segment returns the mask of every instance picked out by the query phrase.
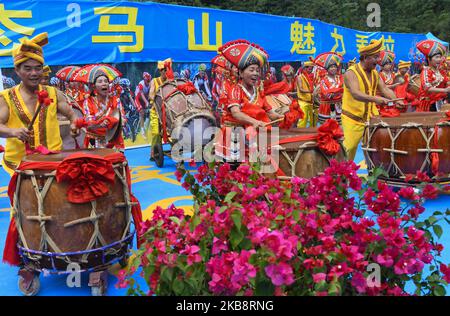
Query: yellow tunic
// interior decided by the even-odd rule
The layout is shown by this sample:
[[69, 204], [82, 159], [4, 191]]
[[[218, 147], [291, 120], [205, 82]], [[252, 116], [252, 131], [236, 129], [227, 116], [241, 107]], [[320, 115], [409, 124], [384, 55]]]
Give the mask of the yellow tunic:
[[149, 96], [150, 97], [150, 101], [153, 105], [152, 109], [150, 111], [150, 117], [151, 139], [151, 144], [152, 146], [156, 144], [159, 140], [160, 139], [159, 130], [159, 121], [157, 112], [155, 106], [154, 101], [156, 94], [159, 89], [159, 88], [163, 83], [161, 77], [158, 77], [153, 79], [154, 87], [155, 85], [154, 94]]
[[[316, 120], [314, 118], [313, 108], [312, 93], [304, 93], [300, 91], [300, 86], [297, 80], [297, 94], [299, 106], [302, 110], [305, 116], [298, 122], [297, 126], [300, 128], [306, 127], [306, 126], [309, 121], [310, 127], [317, 125], [315, 124]], [[312, 87], [304, 74], [301, 74], [300, 77], [301, 83], [301, 87], [305, 90], [311, 91]]]
[[[62, 140], [60, 134], [59, 124], [57, 118], [57, 95], [55, 87], [43, 86], [39, 86], [39, 90], [46, 89], [52, 102], [49, 106], [42, 108], [33, 126], [32, 132], [32, 136], [30, 140], [30, 147], [33, 149], [41, 145], [45, 146], [50, 150], [62, 150]], [[29, 111], [20, 94], [19, 88], [20, 84], [10, 89], [5, 90], [0, 93], [4, 98], [9, 109], [9, 118], [6, 127], [11, 128], [16, 128], [27, 127], [31, 121], [33, 116]], [[7, 172], [11, 175], [14, 173], [14, 169], [17, 168], [25, 154], [25, 144], [17, 138], [7, 138], [5, 151], [2, 164]]]
[[[351, 94], [347, 86], [344, 83], [344, 89], [342, 103], [342, 124], [344, 135], [344, 147], [346, 148], [348, 159], [353, 160], [355, 156], [358, 145], [363, 135], [365, 123], [370, 120], [371, 116], [380, 114], [379, 113], [374, 102], [363, 102], [355, 100]], [[360, 91], [371, 96], [376, 96], [379, 80], [379, 75], [376, 70], [372, 70], [371, 75], [371, 81], [369, 81], [367, 76], [360, 63], [359, 63], [347, 69], [352, 72], [357, 76]]]

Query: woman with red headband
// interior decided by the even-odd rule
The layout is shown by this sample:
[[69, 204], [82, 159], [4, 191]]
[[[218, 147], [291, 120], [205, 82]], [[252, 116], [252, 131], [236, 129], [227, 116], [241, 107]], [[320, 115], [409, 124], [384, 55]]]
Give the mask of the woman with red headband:
[[442, 62], [442, 57], [446, 55], [446, 48], [441, 43], [431, 40], [425, 40], [417, 43], [417, 49], [427, 57], [427, 64], [423, 69], [421, 73], [421, 85], [418, 96], [419, 102], [417, 109], [418, 112], [431, 111], [438, 111], [446, 98], [448, 93], [450, 93], [450, 88], [448, 84], [448, 78], [446, 72], [440, 67]]
[[326, 70], [326, 73], [319, 82], [320, 90], [319, 94], [320, 104], [318, 112], [318, 120], [321, 125], [327, 120], [333, 117], [335, 119], [341, 124], [342, 103], [343, 85], [343, 77], [339, 70], [340, 70], [340, 66], [343, 59], [340, 55], [332, 52], [323, 53], [316, 57], [314, 63], [321, 68]]

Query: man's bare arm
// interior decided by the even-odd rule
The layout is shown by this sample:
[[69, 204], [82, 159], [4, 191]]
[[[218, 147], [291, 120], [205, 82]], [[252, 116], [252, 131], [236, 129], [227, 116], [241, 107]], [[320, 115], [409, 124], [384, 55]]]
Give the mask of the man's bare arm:
[[394, 92], [389, 88], [388, 87], [383, 81], [384, 80], [380, 80], [378, 85], [378, 89], [379, 93], [380, 93], [385, 97], [389, 99], [395, 99], [397, 98]]
[[27, 141], [29, 137], [29, 133], [28, 129], [24, 127], [20, 128], [8, 128], [6, 125], [9, 119], [9, 108], [6, 102], [2, 96], [0, 96], [0, 137], [3, 138], [17, 138], [23, 141]]
[[358, 80], [355, 74], [351, 71], [347, 71], [344, 75], [344, 81], [345, 85], [349, 90], [354, 99], [358, 101], [365, 102], [374, 102], [378, 104], [384, 104], [388, 102], [389, 100], [385, 98], [375, 96], [371, 96], [366, 94], [362, 92], [359, 88]]

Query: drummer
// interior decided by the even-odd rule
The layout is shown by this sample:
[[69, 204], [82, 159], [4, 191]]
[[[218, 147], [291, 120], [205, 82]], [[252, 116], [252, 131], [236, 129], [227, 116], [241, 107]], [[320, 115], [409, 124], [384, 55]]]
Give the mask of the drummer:
[[380, 78], [389, 89], [394, 90], [401, 83], [395, 83], [394, 80], [395, 79], [394, 66], [395, 55], [393, 52], [385, 50], [380, 53], [380, 59], [379, 64], [381, 68], [381, 71], [379, 72]]
[[155, 146], [159, 141], [160, 136], [159, 127], [159, 119], [156, 111], [155, 104], [155, 100], [156, 94], [161, 86], [168, 80], [173, 80], [174, 78], [172, 70], [172, 58], [167, 59], [162, 61], [158, 61], [157, 67], [160, 73], [160, 77], [153, 78], [150, 85], [149, 98], [151, 108], [150, 113], [151, 139], [151, 160], [154, 160], [154, 150]]
[[[355, 157], [358, 145], [363, 135], [365, 123], [369, 121], [372, 116], [379, 115], [378, 110], [374, 104], [388, 104], [390, 100], [396, 98], [394, 92], [388, 88], [380, 78], [378, 73], [375, 69], [379, 60], [383, 45], [383, 40], [372, 40], [369, 45], [361, 47], [358, 52], [360, 55], [360, 62], [349, 69], [344, 75], [344, 87], [342, 109], [342, 124], [344, 135], [344, 146], [346, 149], [348, 159], [352, 161]], [[385, 97], [375, 95], [379, 93]]]
[[260, 81], [267, 65], [268, 54], [262, 48], [257, 45], [244, 40], [237, 40], [227, 43], [218, 50], [228, 61], [238, 68], [238, 73], [239, 79], [237, 84], [232, 87], [228, 97], [227, 108], [224, 117], [224, 124], [259, 127], [263, 127], [271, 120], [275, 120], [285, 117], [277, 113], [269, 106], [264, 102], [261, 81]]
[[314, 117], [313, 106], [314, 77], [312, 71], [314, 67], [314, 63], [311, 61], [305, 61], [300, 75], [297, 78], [296, 84], [297, 88], [297, 92], [298, 102], [300, 107], [304, 114], [303, 119], [299, 121], [297, 126], [300, 128], [306, 127], [309, 122], [309, 127], [313, 127], [316, 125], [316, 121]]
[[[408, 91], [407, 89], [410, 82], [410, 76], [409, 71], [412, 63], [408, 61], [408, 62], [400, 60], [398, 64], [398, 71], [395, 76], [395, 81], [398, 81], [399, 85], [395, 87], [394, 92], [397, 98], [401, 98], [404, 99], [404, 104], [409, 104], [411, 110], [411, 107], [415, 107], [417, 104], [416, 96]], [[405, 110], [407, 109], [405, 106]]]
[[[13, 50], [15, 71], [22, 83], [0, 93], [0, 137], [7, 138], [5, 151], [2, 163], [5, 170], [12, 175], [26, 153], [26, 142], [32, 151], [41, 145], [52, 151], [62, 150], [62, 140], [60, 134], [57, 113], [63, 114], [70, 122], [71, 131], [74, 136], [78, 135], [79, 131], [74, 124], [77, 117], [67, 102], [63, 93], [53, 87], [40, 85], [41, 78], [43, 73], [44, 56], [42, 47], [48, 43], [48, 33], [42, 33], [31, 39], [26, 39]], [[31, 122], [38, 99], [35, 91], [43, 91], [45, 88], [52, 102], [42, 110], [29, 131], [28, 126]]]
[[323, 53], [316, 57], [314, 63], [318, 66], [327, 71], [327, 75], [324, 76], [319, 83], [320, 89], [319, 97], [320, 103], [318, 114], [318, 121], [321, 125], [328, 119], [332, 118], [331, 113], [334, 117], [341, 124], [342, 101], [343, 83], [343, 77], [340, 71], [340, 68], [342, 60], [341, 56], [332, 52], [327, 53]]
[[441, 68], [442, 59], [446, 54], [446, 48], [441, 43], [431, 40], [425, 40], [417, 43], [417, 49], [426, 56], [427, 60], [426, 64], [421, 73], [421, 85], [418, 96], [419, 102], [417, 109], [418, 112], [431, 111], [439, 111], [450, 90], [447, 73]]
[[107, 132], [116, 128], [119, 123], [121, 110], [120, 98], [109, 94], [109, 89], [110, 81], [106, 74], [101, 71], [97, 71], [97, 73], [93, 75], [94, 81], [90, 84], [91, 94], [83, 103], [83, 108], [85, 116], [83, 120], [86, 126], [86, 135], [84, 145], [87, 148], [115, 148], [123, 151], [125, 147], [121, 129], [119, 130], [116, 138], [112, 139], [107, 139]]
[[43, 68], [43, 72], [40, 84], [43, 85], [49, 85], [51, 69], [48, 65], [45, 65]]

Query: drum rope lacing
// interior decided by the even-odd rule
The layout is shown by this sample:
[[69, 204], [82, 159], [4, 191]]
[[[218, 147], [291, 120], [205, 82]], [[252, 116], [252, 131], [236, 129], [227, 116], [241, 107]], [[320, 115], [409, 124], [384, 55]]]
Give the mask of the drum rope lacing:
[[[17, 188], [14, 194], [14, 201], [13, 210], [17, 221], [16, 224], [21, 241], [26, 249], [22, 250], [27, 254], [28, 259], [34, 261], [39, 261], [43, 257], [40, 255], [34, 255], [26, 251], [29, 247], [22, 228], [22, 215], [19, 211], [19, 192], [23, 174], [30, 177], [36, 194], [38, 205], [38, 216], [25, 216], [27, 220], [39, 221], [41, 232], [41, 237], [39, 249], [44, 252], [48, 252], [48, 246], [51, 247], [54, 253], [63, 253], [47, 232], [45, 225], [47, 221], [53, 221], [52, 216], [47, 216], [44, 212], [44, 200], [56, 176], [56, 170], [50, 173], [46, 173], [42, 176], [48, 177], [42, 189], [40, 189], [36, 179], [36, 173], [32, 170], [16, 170], [19, 174], [17, 182]], [[113, 165], [114, 170], [123, 187], [124, 195], [124, 203], [115, 203], [115, 207], [120, 209], [126, 207], [126, 226], [122, 235], [122, 240], [127, 239], [131, 223], [132, 206], [136, 203], [132, 202], [126, 178], [126, 170], [127, 162]], [[109, 246], [100, 231], [98, 221], [103, 215], [97, 213], [97, 205], [96, 201], [91, 201], [92, 210], [89, 217], [83, 218], [63, 224], [65, 228], [84, 223], [91, 222], [94, 226], [94, 231], [87, 247], [84, 252], [92, 250], [98, 244], [104, 247]], [[115, 249], [111, 248], [104, 250], [103, 256], [115, 255], [122, 251], [122, 247]], [[84, 263], [88, 263], [87, 259], [91, 252], [87, 252], [82, 255], [80, 262]], [[67, 256], [62, 256], [61, 259], [68, 263], [74, 262]], [[117, 170], [122, 166], [122, 174]], [[54, 263], [52, 255], [52, 265], [56, 271]]]

